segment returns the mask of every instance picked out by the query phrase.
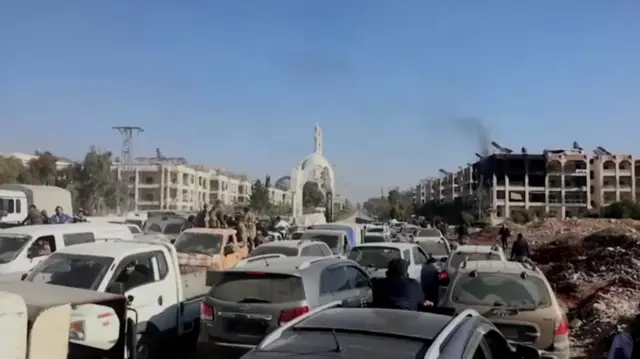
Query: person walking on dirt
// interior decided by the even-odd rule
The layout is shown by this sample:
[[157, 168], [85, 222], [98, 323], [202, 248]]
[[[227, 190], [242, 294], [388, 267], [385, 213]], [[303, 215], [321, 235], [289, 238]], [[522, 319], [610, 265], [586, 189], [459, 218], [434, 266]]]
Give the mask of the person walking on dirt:
[[467, 223], [463, 223], [457, 228], [458, 242], [461, 246], [462, 245], [466, 244], [468, 237], [469, 233]]
[[510, 257], [512, 261], [525, 262], [529, 260], [531, 254], [529, 245], [527, 240], [523, 237], [522, 233], [518, 233], [517, 238], [514, 242], [512, 246], [511, 253]]
[[498, 233], [499, 236], [502, 244], [503, 250], [507, 251], [508, 245], [508, 241], [511, 236], [511, 234], [509, 228], [503, 223]]

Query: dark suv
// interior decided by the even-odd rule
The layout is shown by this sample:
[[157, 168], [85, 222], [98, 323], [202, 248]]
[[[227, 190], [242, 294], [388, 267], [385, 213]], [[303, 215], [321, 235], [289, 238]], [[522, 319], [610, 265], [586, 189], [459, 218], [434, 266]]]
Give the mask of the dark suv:
[[244, 355], [241, 359], [263, 359], [284, 358], [288, 359], [353, 358], [381, 359], [386, 358], [463, 359], [540, 359], [540, 353], [534, 347], [518, 344], [510, 344], [493, 324], [473, 310], [466, 310], [455, 316], [441, 314], [391, 309], [342, 307], [342, 303], [336, 302], [324, 306], [302, 316], [275, 331], [265, 338], [255, 349]]
[[347, 259], [335, 257], [297, 257], [274, 258], [248, 262], [239, 267], [235, 267], [219, 272], [209, 273], [216, 278], [208, 278], [208, 283], [213, 287], [203, 300], [201, 310], [201, 328], [199, 346], [201, 351], [229, 348], [249, 349], [260, 343], [265, 336], [288, 322], [318, 307], [339, 300], [354, 300], [364, 302], [372, 300], [371, 283], [365, 271], [356, 263]]

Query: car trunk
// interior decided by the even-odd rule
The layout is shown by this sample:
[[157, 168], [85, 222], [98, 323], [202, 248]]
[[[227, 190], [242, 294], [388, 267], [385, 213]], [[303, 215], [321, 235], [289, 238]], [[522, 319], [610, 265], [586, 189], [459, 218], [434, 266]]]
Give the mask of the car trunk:
[[207, 326], [210, 336], [219, 341], [247, 345], [256, 345], [268, 334], [279, 327], [283, 323], [292, 319], [308, 311], [302, 280], [299, 276], [286, 274], [255, 272], [220, 272], [219, 279], [211, 292], [205, 299], [206, 304], [214, 308], [214, 319]]
[[[545, 314], [553, 312], [543, 308], [536, 310], [528, 310], [522, 311], [506, 308], [482, 306], [470, 306], [492, 322], [502, 332], [506, 339], [516, 342], [534, 346], [539, 349], [547, 349], [552, 345], [554, 336], [555, 326], [555, 318], [551, 314]], [[462, 310], [463, 306], [458, 306], [458, 310]]]

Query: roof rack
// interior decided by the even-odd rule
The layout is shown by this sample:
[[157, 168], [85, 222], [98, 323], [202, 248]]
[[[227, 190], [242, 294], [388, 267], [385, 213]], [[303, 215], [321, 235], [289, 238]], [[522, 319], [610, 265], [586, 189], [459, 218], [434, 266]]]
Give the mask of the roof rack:
[[315, 258], [302, 263], [296, 268], [301, 269], [306, 269], [310, 267], [313, 264], [329, 259], [342, 258], [341, 256], [337, 255], [335, 256], [331, 256]]
[[424, 355], [424, 359], [439, 359], [441, 352], [441, 347], [452, 333], [456, 330], [459, 325], [461, 325], [466, 318], [477, 317], [481, 315], [478, 312], [472, 309], [465, 309], [453, 318], [440, 332]]
[[535, 271], [537, 268], [536, 264], [531, 259], [527, 258], [522, 261], [519, 261], [520, 265], [524, 268], [530, 270]]
[[241, 267], [251, 262], [257, 261], [261, 261], [269, 259], [282, 258], [286, 258], [286, 256], [282, 254], [278, 253], [274, 253], [270, 254], [267, 254], [246, 258], [240, 261], [236, 264], [236, 267]]

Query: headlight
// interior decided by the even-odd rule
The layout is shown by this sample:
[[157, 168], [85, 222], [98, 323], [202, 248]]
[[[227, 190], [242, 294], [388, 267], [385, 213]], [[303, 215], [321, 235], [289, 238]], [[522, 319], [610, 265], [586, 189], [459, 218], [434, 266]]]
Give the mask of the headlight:
[[73, 340], [84, 340], [85, 338], [85, 324], [84, 320], [79, 320], [81, 321], [77, 321], [71, 322], [70, 327], [69, 338]]

